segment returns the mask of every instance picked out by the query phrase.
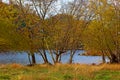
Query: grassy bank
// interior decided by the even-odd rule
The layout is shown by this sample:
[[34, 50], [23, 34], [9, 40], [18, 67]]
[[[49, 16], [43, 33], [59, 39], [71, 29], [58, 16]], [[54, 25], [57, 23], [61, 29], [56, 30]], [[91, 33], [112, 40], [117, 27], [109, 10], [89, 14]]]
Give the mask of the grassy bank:
[[17, 64], [13, 64], [9, 65], [0, 65], [0, 80], [120, 80], [120, 65], [116, 64], [113, 64], [109, 65], [111, 64], [95, 65], [88, 65], [74, 64], [68, 65], [70, 64], [58, 64], [53, 66], [47, 65], [38, 65], [30, 67], [28, 66], [24, 66]]

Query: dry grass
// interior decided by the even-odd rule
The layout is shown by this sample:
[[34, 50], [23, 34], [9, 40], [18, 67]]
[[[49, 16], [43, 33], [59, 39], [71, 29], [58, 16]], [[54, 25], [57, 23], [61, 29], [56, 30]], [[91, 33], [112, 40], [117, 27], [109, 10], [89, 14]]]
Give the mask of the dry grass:
[[[6, 80], [4, 79], [9, 80], [103, 80], [99, 78], [104, 75], [103, 74], [106, 74], [106, 70], [107, 71], [107, 75], [105, 75], [106, 76], [110, 75], [110, 78], [106, 78], [106, 77], [105, 78], [103, 77], [104, 80], [112, 80], [110, 79], [116, 78], [116, 80], [120, 80], [119, 73], [120, 75], [120, 64], [110, 64], [94, 65], [77, 64], [63, 64], [49, 65], [45, 64], [32, 66], [31, 67], [27, 66], [25, 66], [18, 64], [11, 64], [9, 65], [1, 65], [0, 68], [0, 80]], [[115, 74], [112, 73], [114, 72]]]
[[120, 70], [120, 64], [105, 64], [101, 65], [102, 69], [103, 70]]
[[24, 66], [23, 65], [14, 63], [15, 64], [12, 64], [8, 65], [12, 68], [23, 68]]

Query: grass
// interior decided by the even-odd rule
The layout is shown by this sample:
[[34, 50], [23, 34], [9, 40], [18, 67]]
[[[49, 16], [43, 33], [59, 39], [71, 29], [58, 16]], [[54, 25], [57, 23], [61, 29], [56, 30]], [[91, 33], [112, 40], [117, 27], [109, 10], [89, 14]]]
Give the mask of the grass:
[[120, 65], [118, 64], [110, 64], [94, 65], [90, 65], [74, 64], [57, 64], [52, 66], [50, 65], [44, 65], [46, 64], [32, 66], [32, 67], [20, 65], [21, 64], [11, 64], [7, 65], [1, 65], [0, 68], [0, 80], [120, 80]]

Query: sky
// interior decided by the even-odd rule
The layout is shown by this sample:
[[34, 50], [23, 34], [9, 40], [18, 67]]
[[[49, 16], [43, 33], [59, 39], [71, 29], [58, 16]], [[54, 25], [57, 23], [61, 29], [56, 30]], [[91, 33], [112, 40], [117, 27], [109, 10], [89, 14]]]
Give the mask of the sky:
[[[74, 0], [58, 0], [58, 3], [56, 4], [58, 9], [61, 8], [59, 7], [65, 4], [67, 4], [67, 2], [72, 1]], [[9, 3], [9, 0], [3, 0], [3, 2], [8, 3]], [[13, 1], [14, 1], [15, 0], [13, 0]], [[29, 1], [30, 0], [28, 0], [28, 1]]]
[[2, 2], [9, 3], [9, 0], [2, 0], [4, 1]]
[[[69, 1], [73, 1], [71, 0], [58, 0], [58, 2], [62, 3], [60, 4], [64, 3], [67, 3]], [[3, 0], [3, 2], [8, 3], [9, 3], [9, 0]]]

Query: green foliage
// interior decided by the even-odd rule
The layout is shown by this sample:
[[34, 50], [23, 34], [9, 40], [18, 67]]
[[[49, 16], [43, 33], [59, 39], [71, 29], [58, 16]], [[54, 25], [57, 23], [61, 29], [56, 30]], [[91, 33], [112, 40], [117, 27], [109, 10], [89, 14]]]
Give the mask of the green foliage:
[[[119, 60], [120, 54], [119, 52], [120, 48], [119, 50], [120, 45], [119, 40], [120, 39], [119, 34], [118, 35], [120, 25], [119, 22], [120, 21], [118, 17], [119, 13], [119, 8], [117, 11], [115, 7], [116, 6], [114, 6], [106, 1], [102, 0], [98, 1], [95, 1], [101, 4], [95, 6], [96, 8], [96, 10], [94, 11], [96, 15], [95, 19], [91, 21], [90, 25], [88, 25], [88, 28], [84, 31], [83, 36], [83, 43], [85, 44], [86, 50], [89, 50], [98, 51], [108, 56], [111, 62], [120, 62], [120, 58]], [[115, 57], [113, 58], [113, 55]], [[115, 59], [116, 60], [112, 60], [114, 59]]]
[[[0, 43], [1, 46], [0, 47], [1, 51], [17, 51], [21, 50], [19, 51], [25, 50], [25, 47], [27, 47], [25, 44], [27, 43], [25, 39], [25, 37], [24, 37], [20, 34], [17, 32], [17, 28], [18, 26], [14, 23], [18, 15], [17, 12], [18, 14], [16, 7], [15, 9], [13, 5], [9, 5], [5, 4], [1, 3], [3, 4], [0, 4], [1, 7], [0, 12], [1, 10], [0, 14], [1, 18], [0, 16], [0, 40], [1, 38]], [[22, 45], [24, 42], [24, 46], [22, 46]]]

